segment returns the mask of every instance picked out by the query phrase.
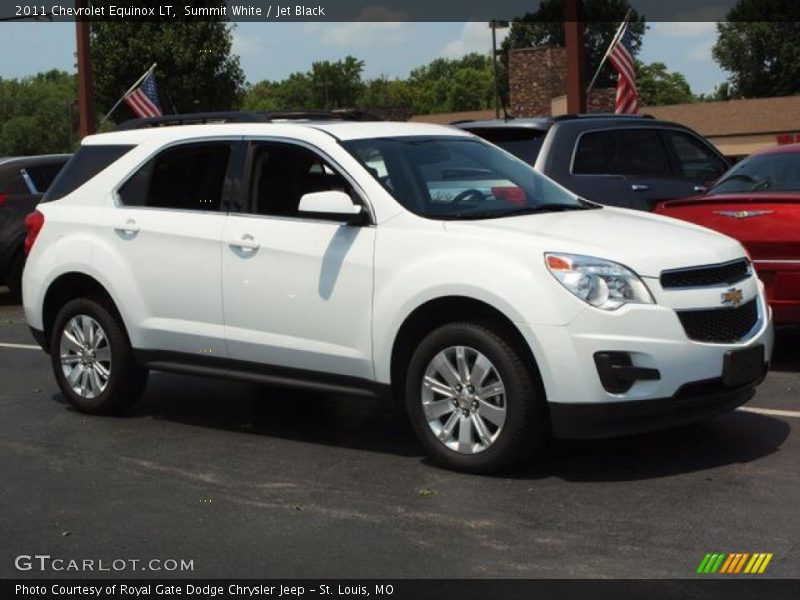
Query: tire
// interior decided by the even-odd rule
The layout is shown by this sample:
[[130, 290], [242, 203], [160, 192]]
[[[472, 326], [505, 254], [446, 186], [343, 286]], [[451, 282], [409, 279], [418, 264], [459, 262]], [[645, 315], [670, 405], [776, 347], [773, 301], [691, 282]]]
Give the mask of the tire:
[[[527, 364], [522, 354], [492, 326], [468, 322], [456, 322], [439, 327], [427, 335], [416, 348], [409, 363], [404, 384], [405, 405], [412, 425], [430, 459], [447, 468], [465, 472], [489, 474], [505, 470], [530, 458], [538, 447], [547, 439], [550, 429], [544, 394], [533, 365]], [[464, 370], [470, 377], [459, 375], [459, 353], [463, 356]], [[448, 380], [442, 357], [448, 360], [452, 369]]]
[[[50, 356], [55, 377], [61, 391], [75, 409], [86, 414], [114, 414], [121, 411], [139, 398], [144, 390], [149, 372], [135, 364], [132, 350], [123, 326], [117, 317], [98, 298], [80, 298], [69, 301], [58, 313], [55, 319], [50, 340]], [[72, 384], [68, 379], [66, 368], [72, 378]]]

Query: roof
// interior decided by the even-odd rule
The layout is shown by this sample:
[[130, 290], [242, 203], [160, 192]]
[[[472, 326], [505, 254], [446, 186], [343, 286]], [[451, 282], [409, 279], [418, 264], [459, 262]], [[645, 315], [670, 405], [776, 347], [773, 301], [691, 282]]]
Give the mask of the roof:
[[4, 157], [0, 158], [0, 164], [19, 163], [25, 163], [31, 165], [50, 162], [56, 162], [60, 160], [67, 160], [73, 155], [69, 154], [48, 154], [46, 155], [16, 156], [17, 157]]
[[310, 129], [326, 132], [340, 140], [347, 140], [380, 137], [440, 135], [469, 135], [454, 128], [425, 123], [389, 122], [384, 121], [372, 122], [306, 121], [292, 121], [275, 123], [226, 123], [168, 126], [117, 131], [89, 136], [83, 139], [82, 143], [86, 145], [107, 144], [139, 144], [146, 141], [159, 140], [165, 142], [205, 137], [275, 135], [282, 136], [307, 135]]
[[800, 96], [744, 99], [714, 102], [704, 102], [648, 107], [643, 108], [642, 112], [650, 114], [659, 119], [679, 122], [693, 129], [704, 136], [725, 136], [775, 133], [800, 130]]
[[753, 154], [755, 155], [786, 154], [800, 153], [800, 144], [788, 144], [784, 145], [780, 145], [766, 148]]

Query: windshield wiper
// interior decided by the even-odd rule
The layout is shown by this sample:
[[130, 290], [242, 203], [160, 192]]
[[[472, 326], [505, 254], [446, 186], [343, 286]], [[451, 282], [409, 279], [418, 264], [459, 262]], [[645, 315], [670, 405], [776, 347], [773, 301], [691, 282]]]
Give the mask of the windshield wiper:
[[515, 210], [484, 211], [467, 213], [456, 213], [451, 215], [447, 215], [440, 217], [449, 220], [474, 220], [500, 218], [514, 216], [552, 212], [587, 210], [602, 208], [600, 205], [590, 204], [580, 204], [549, 203]]

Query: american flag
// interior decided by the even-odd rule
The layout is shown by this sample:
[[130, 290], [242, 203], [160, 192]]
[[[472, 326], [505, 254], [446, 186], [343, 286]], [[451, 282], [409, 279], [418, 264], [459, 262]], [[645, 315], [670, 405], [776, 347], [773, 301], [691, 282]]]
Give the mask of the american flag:
[[622, 34], [609, 53], [609, 61], [619, 74], [615, 104], [615, 113], [628, 113], [635, 114], [638, 110], [638, 93], [636, 83], [635, 65], [632, 52], [633, 44], [633, 37], [628, 23], [624, 24]]
[[138, 118], [162, 116], [162, 112], [160, 106], [156, 85], [155, 75], [151, 71], [139, 86], [124, 97], [125, 101]]

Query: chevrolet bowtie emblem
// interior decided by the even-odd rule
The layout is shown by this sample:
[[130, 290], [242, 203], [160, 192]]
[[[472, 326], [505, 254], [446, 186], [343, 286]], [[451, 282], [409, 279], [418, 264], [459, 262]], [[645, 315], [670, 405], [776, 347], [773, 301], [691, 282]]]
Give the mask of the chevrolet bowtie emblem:
[[740, 211], [713, 211], [718, 215], [740, 219], [752, 217], [760, 216], [773, 213], [775, 211], [767, 210], [742, 210]]
[[742, 303], [743, 299], [743, 290], [735, 288], [731, 288], [731, 289], [721, 294], [721, 302], [723, 305], [737, 307]]

